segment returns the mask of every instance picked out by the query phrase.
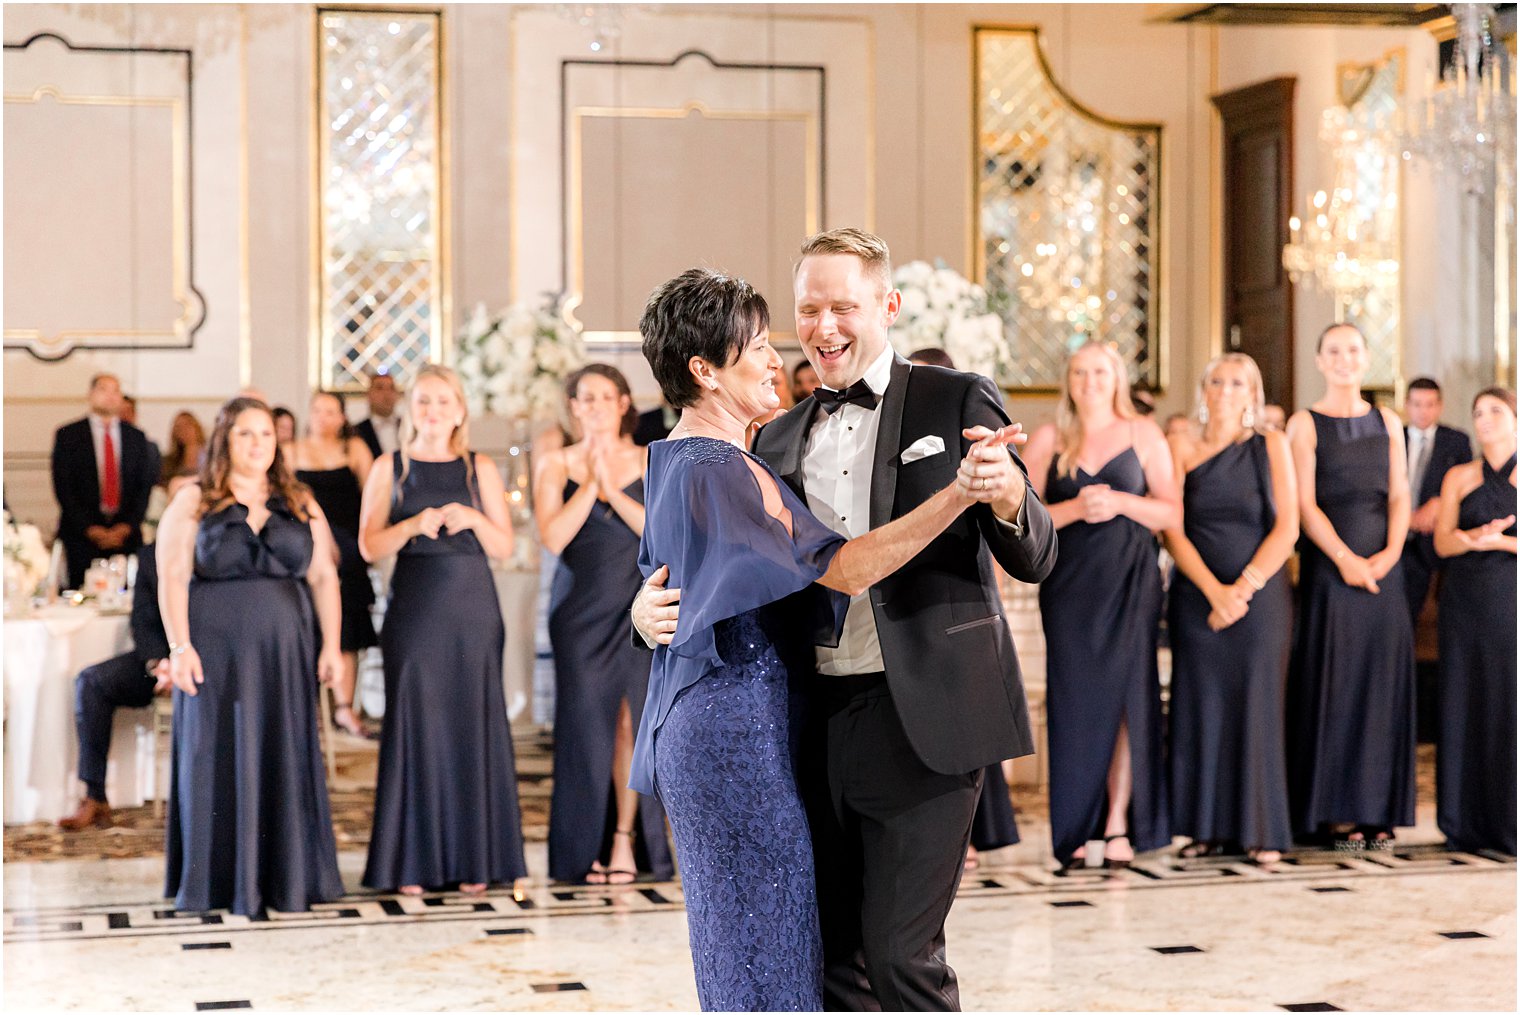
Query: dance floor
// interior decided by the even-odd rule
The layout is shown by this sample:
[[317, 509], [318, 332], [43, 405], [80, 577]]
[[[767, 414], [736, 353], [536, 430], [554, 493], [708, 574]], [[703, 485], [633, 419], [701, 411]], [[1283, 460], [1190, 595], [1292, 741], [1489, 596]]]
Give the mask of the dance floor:
[[[1170, 851], [1152, 855], [1122, 874], [1095, 870], [1060, 879], [1049, 873], [1047, 828], [1038, 814], [1020, 813], [1023, 844], [984, 855], [981, 867], [967, 876], [949, 921], [949, 956], [961, 975], [965, 1009], [1512, 1010], [1516, 1007], [1516, 884], [1513, 860], [1442, 851], [1428, 794], [1422, 793], [1419, 828], [1403, 832], [1396, 852], [1349, 857], [1325, 852], [1298, 853], [1267, 869], [1228, 859], [1178, 860]], [[360, 892], [308, 914], [274, 914], [257, 921], [224, 913], [176, 915], [160, 897], [163, 859], [153, 856], [34, 860], [41, 830], [8, 830], [4, 893], [5, 1007], [14, 1010], [126, 1009], [131, 1010], [682, 1010], [696, 1007], [678, 884], [646, 883], [611, 889], [547, 885], [541, 828], [529, 824], [529, 862], [536, 879], [469, 899], [450, 893], [409, 898]], [[541, 761], [530, 747], [523, 757], [525, 811], [545, 788]], [[340, 843], [344, 881], [357, 886], [365, 858], [361, 849]], [[337, 788], [364, 762], [349, 756]]]

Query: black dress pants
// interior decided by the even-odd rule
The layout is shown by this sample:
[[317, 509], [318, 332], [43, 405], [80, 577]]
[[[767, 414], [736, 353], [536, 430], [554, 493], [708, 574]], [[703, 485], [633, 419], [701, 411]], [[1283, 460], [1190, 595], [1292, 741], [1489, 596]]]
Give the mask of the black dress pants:
[[86, 784], [90, 798], [105, 802], [104, 789], [114, 710], [121, 707], [144, 707], [152, 702], [155, 679], [146, 673], [144, 661], [134, 653], [126, 653], [87, 668], [76, 677], [76, 728], [79, 745], [78, 777]]
[[959, 884], [983, 771], [947, 775], [927, 769], [908, 741], [883, 674], [843, 677], [818, 675], [802, 750], [801, 779], [812, 826], [825, 963], [824, 994], [826, 1009], [845, 1011], [959, 1011], [958, 983], [945, 955], [944, 924]]

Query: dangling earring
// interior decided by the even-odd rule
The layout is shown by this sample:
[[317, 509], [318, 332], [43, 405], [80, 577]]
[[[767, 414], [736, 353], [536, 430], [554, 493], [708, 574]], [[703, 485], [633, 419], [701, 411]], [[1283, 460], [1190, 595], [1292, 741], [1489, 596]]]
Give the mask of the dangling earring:
[[1206, 425], [1209, 420], [1209, 413], [1206, 405], [1200, 405], [1197, 412], [1197, 416], [1198, 420], [1201, 425]]
[[1241, 419], [1241, 425], [1243, 429], [1249, 430], [1254, 427], [1255, 419], [1254, 409], [1249, 406], [1244, 410]]
[[457, 428], [463, 425], [463, 417], [457, 417], [454, 426]]

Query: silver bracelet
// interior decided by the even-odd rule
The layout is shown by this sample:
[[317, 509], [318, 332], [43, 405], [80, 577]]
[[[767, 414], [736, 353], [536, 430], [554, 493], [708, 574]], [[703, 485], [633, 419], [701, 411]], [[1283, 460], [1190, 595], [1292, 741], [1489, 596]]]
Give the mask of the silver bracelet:
[[181, 656], [187, 649], [191, 648], [190, 642], [177, 643], [171, 642], [169, 648], [169, 654], [170, 658]]

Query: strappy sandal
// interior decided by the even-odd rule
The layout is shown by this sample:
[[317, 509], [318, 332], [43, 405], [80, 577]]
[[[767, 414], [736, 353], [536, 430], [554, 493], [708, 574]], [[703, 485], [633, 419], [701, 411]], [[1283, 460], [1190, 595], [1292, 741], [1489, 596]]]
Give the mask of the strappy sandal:
[[1221, 847], [1216, 843], [1207, 841], [1195, 840], [1180, 848], [1178, 856], [1183, 859], [1190, 859], [1210, 857], [1222, 852]]
[[1364, 826], [1357, 829], [1363, 833], [1367, 850], [1387, 852], [1393, 850], [1395, 838], [1391, 829], [1384, 827]]
[[1339, 852], [1358, 853], [1368, 848], [1365, 836], [1361, 829], [1354, 827], [1343, 830], [1332, 830], [1332, 841], [1334, 850]]
[[[624, 868], [608, 868], [605, 872], [607, 884], [613, 886], [624, 886], [634, 883], [637, 879], [637, 871]], [[631, 830], [616, 829], [613, 837], [622, 836], [628, 838], [631, 850], [635, 832]]]
[[1133, 862], [1133, 857], [1129, 859], [1119, 859], [1107, 857], [1106, 844], [1116, 840], [1123, 839], [1128, 843], [1129, 837], [1127, 832], [1104, 836], [1105, 850], [1103, 865], [1106, 869], [1115, 870], [1121, 870], [1129, 868]]
[[[334, 699], [332, 714], [332, 725], [335, 731], [341, 732], [352, 736], [367, 740], [376, 740], [379, 736], [367, 728], [354, 712], [352, 701], [341, 703]], [[346, 711], [357, 730], [340, 721], [339, 716]]]

